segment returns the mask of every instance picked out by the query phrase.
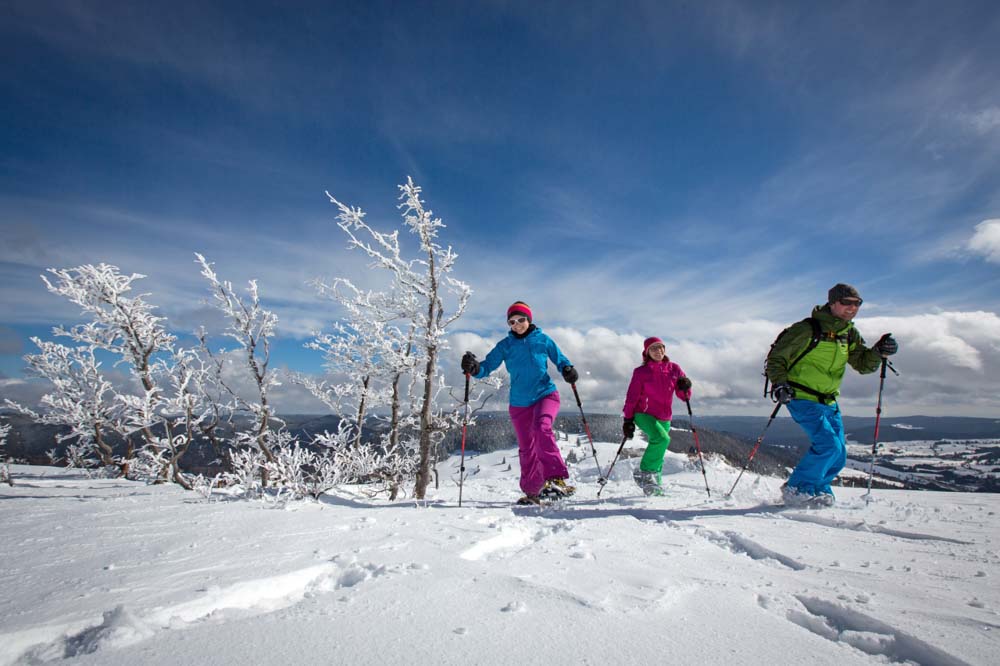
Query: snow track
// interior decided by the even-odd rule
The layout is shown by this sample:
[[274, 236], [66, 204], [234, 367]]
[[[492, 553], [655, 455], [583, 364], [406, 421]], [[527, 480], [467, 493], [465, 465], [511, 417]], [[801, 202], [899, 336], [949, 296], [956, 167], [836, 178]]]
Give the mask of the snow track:
[[835, 519], [823, 516], [799, 514], [788, 514], [783, 516], [789, 520], [816, 524], [832, 528], [882, 534], [899, 538], [918, 541], [936, 541], [947, 543], [970, 545], [972, 542], [946, 537], [891, 529], [881, 525], [872, 525], [865, 521], [853, 522]]
[[929, 644], [904, 631], [850, 608], [821, 599], [805, 596], [797, 596], [805, 611], [790, 610], [788, 614], [789, 620], [815, 634], [832, 641], [843, 643], [875, 657], [883, 657], [894, 663], [916, 664], [922, 666], [969, 666], [969, 663]]
[[801, 571], [807, 566], [792, 558], [772, 550], [760, 544], [733, 531], [727, 531], [721, 534], [713, 533], [706, 530], [703, 532], [708, 540], [732, 552], [748, 555], [752, 560], [775, 562], [794, 571]]
[[357, 586], [366, 581], [390, 573], [386, 567], [367, 563], [351, 563], [329, 562], [267, 578], [242, 581], [224, 588], [207, 589], [191, 600], [145, 612], [138, 612], [121, 605], [105, 612], [100, 622], [84, 628], [67, 630], [67, 626], [54, 625], [47, 630], [0, 635], [0, 642], [6, 646], [5, 657], [30, 663], [45, 662], [122, 648], [151, 638], [160, 632], [182, 629], [191, 624], [204, 621], [218, 622], [281, 610], [299, 603], [308, 596]]

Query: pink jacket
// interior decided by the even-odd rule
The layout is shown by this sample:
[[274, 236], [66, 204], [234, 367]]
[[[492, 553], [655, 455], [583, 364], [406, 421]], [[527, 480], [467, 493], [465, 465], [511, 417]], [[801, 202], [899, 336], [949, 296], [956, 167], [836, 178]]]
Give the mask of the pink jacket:
[[680, 391], [676, 389], [677, 380], [685, 375], [681, 367], [665, 358], [660, 362], [648, 361], [635, 369], [627, 391], [623, 412], [624, 418], [633, 418], [636, 412], [649, 415], [659, 420], [671, 420], [673, 397], [675, 393], [682, 400], [691, 400], [691, 391]]

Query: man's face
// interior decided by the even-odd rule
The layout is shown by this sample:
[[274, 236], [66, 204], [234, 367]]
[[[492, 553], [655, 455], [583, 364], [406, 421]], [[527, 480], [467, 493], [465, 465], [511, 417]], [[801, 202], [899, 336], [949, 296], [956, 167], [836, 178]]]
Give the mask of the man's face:
[[851, 321], [858, 313], [861, 303], [861, 299], [851, 298], [842, 298], [830, 304], [831, 313], [837, 318], [844, 321]]

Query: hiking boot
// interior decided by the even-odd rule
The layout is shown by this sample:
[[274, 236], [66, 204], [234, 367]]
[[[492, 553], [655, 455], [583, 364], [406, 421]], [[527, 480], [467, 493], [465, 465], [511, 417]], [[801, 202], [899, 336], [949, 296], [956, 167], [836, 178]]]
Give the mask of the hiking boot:
[[786, 484], [781, 485], [781, 492], [783, 503], [787, 506], [806, 506], [814, 497], [805, 492], [801, 491], [795, 487]]
[[646, 496], [662, 496], [663, 492], [660, 481], [661, 475], [657, 473], [646, 471], [640, 469], [633, 472], [633, 478]]
[[539, 505], [542, 503], [539, 495], [525, 495], [517, 500], [516, 503], [518, 505]]
[[666, 495], [661, 485], [653, 483], [642, 487], [643, 493], [647, 496], [655, 496], [660, 497]]
[[575, 494], [576, 488], [566, 483], [565, 479], [561, 478], [552, 478], [547, 480], [541, 492], [544, 495], [548, 494], [557, 497], [568, 497]]
[[637, 485], [643, 487], [653, 482], [653, 473], [641, 470], [640, 468], [633, 471], [633, 478]]
[[814, 496], [809, 505], [821, 508], [833, 507], [835, 503], [835, 497], [832, 493], [822, 492]]

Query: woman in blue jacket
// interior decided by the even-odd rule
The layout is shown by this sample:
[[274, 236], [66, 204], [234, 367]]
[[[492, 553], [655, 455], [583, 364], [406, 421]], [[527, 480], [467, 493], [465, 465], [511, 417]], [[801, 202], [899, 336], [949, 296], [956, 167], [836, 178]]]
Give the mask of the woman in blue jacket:
[[478, 379], [486, 377], [503, 363], [510, 375], [509, 413], [518, 439], [521, 474], [520, 486], [525, 495], [517, 502], [523, 504], [539, 504], [541, 496], [562, 497], [572, 494], [576, 489], [565, 483], [568, 471], [557, 445], [552, 426], [560, 404], [559, 394], [548, 372], [548, 360], [557, 366], [566, 382], [573, 384], [578, 380], [578, 373], [553, 340], [532, 322], [532, 311], [526, 303], [518, 300], [507, 309], [507, 321], [510, 331], [487, 355], [480, 364], [471, 352], [466, 352], [461, 363], [463, 371]]

